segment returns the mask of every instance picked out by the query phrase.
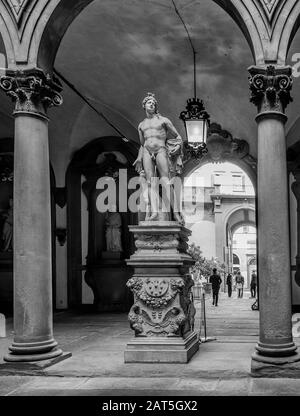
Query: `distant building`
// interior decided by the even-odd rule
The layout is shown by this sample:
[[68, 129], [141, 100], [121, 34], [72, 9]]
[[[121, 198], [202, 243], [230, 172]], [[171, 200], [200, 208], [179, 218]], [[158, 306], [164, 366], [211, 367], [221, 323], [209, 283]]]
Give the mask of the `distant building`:
[[251, 271], [256, 267], [256, 235], [255, 212], [255, 192], [248, 175], [232, 163], [222, 163], [220, 164], [206, 164], [195, 171], [185, 180], [184, 205], [184, 210], [188, 227], [193, 231], [190, 241], [200, 246], [204, 256], [209, 259], [214, 258], [225, 264], [227, 272], [241, 271], [245, 278], [245, 285], [249, 287]]

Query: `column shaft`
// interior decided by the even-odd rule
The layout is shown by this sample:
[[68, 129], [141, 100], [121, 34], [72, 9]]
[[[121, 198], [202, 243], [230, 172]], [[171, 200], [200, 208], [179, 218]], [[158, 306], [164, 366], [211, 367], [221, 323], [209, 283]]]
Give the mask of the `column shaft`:
[[260, 313], [260, 341], [256, 350], [265, 355], [289, 355], [297, 349], [292, 341], [291, 312], [291, 297], [289, 235], [287, 175], [285, 133], [284, 125], [286, 118], [283, 114], [270, 112], [258, 116], [258, 216], [259, 267], [260, 287], [259, 295]]
[[50, 183], [48, 140], [48, 121], [46, 117], [33, 115], [26, 113], [17, 113], [15, 120], [15, 162], [14, 185], [14, 327], [15, 335], [13, 344], [10, 348], [11, 354], [4, 358], [9, 361], [24, 360], [24, 355], [28, 355], [28, 360], [36, 360], [35, 354], [42, 354], [47, 353], [48, 358], [62, 354], [62, 350], [56, 349], [57, 343], [53, 338], [52, 311], [52, 288], [51, 241]]

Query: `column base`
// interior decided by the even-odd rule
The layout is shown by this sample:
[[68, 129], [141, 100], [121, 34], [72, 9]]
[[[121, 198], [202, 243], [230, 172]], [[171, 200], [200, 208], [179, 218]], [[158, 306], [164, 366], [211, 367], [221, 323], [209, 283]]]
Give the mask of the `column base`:
[[[0, 376], [7, 375], [21, 375], [40, 374], [44, 374], [43, 370], [66, 359], [71, 357], [73, 353], [67, 352], [62, 352], [61, 350], [57, 350], [61, 352], [60, 355], [46, 358], [44, 355], [42, 360], [38, 361], [12, 361], [6, 360], [9, 362], [4, 363], [0, 363]], [[12, 358], [9, 354], [6, 358]], [[15, 355], [13, 358], [16, 358]]]
[[255, 347], [257, 351], [259, 356], [262, 357], [262, 360], [267, 357], [272, 357], [276, 358], [281, 357], [288, 357], [292, 356], [296, 354], [297, 348], [293, 341], [285, 344], [267, 344], [260, 342], [259, 341]]
[[293, 355], [284, 357], [269, 357], [263, 356], [256, 352], [252, 355], [251, 366], [251, 375], [254, 377], [281, 378], [300, 378], [300, 356], [297, 352]]
[[199, 348], [199, 341], [196, 333], [192, 332], [186, 339], [175, 337], [137, 337], [128, 343], [124, 355], [125, 359], [125, 363], [187, 363], [198, 350]]
[[11, 362], [30, 362], [46, 360], [54, 358], [59, 356], [63, 354], [63, 351], [57, 347], [57, 343], [52, 337], [52, 339], [44, 341], [27, 343], [13, 342], [9, 349], [10, 350], [9, 354], [4, 357], [4, 361]]

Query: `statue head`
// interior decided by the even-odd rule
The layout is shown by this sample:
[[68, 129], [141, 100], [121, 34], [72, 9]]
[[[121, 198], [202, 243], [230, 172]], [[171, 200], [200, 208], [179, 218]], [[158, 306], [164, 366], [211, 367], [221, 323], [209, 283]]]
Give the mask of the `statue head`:
[[157, 115], [158, 111], [158, 103], [156, 99], [154, 94], [149, 92], [148, 92], [146, 97], [144, 98], [142, 103], [144, 110], [146, 110], [146, 106], [147, 102], [152, 101], [154, 103], [155, 107], [155, 112]]

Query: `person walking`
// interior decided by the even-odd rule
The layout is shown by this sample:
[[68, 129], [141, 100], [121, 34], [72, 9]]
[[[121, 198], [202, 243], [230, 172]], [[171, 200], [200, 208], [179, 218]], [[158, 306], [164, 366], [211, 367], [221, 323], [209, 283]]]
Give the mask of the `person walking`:
[[220, 286], [222, 282], [221, 276], [217, 274], [217, 269], [215, 268], [213, 269], [213, 273], [210, 277], [209, 281], [212, 285], [213, 299], [213, 305], [218, 306], [218, 298]]
[[231, 297], [232, 293], [232, 275], [229, 273], [226, 280], [226, 283], [228, 287], [228, 297]]
[[251, 297], [254, 298], [256, 297], [257, 279], [256, 271], [254, 269], [251, 275], [250, 289], [251, 293]]
[[241, 274], [239, 270], [236, 275], [236, 286], [237, 290], [238, 298], [242, 298], [243, 296], [243, 294], [244, 278]]

